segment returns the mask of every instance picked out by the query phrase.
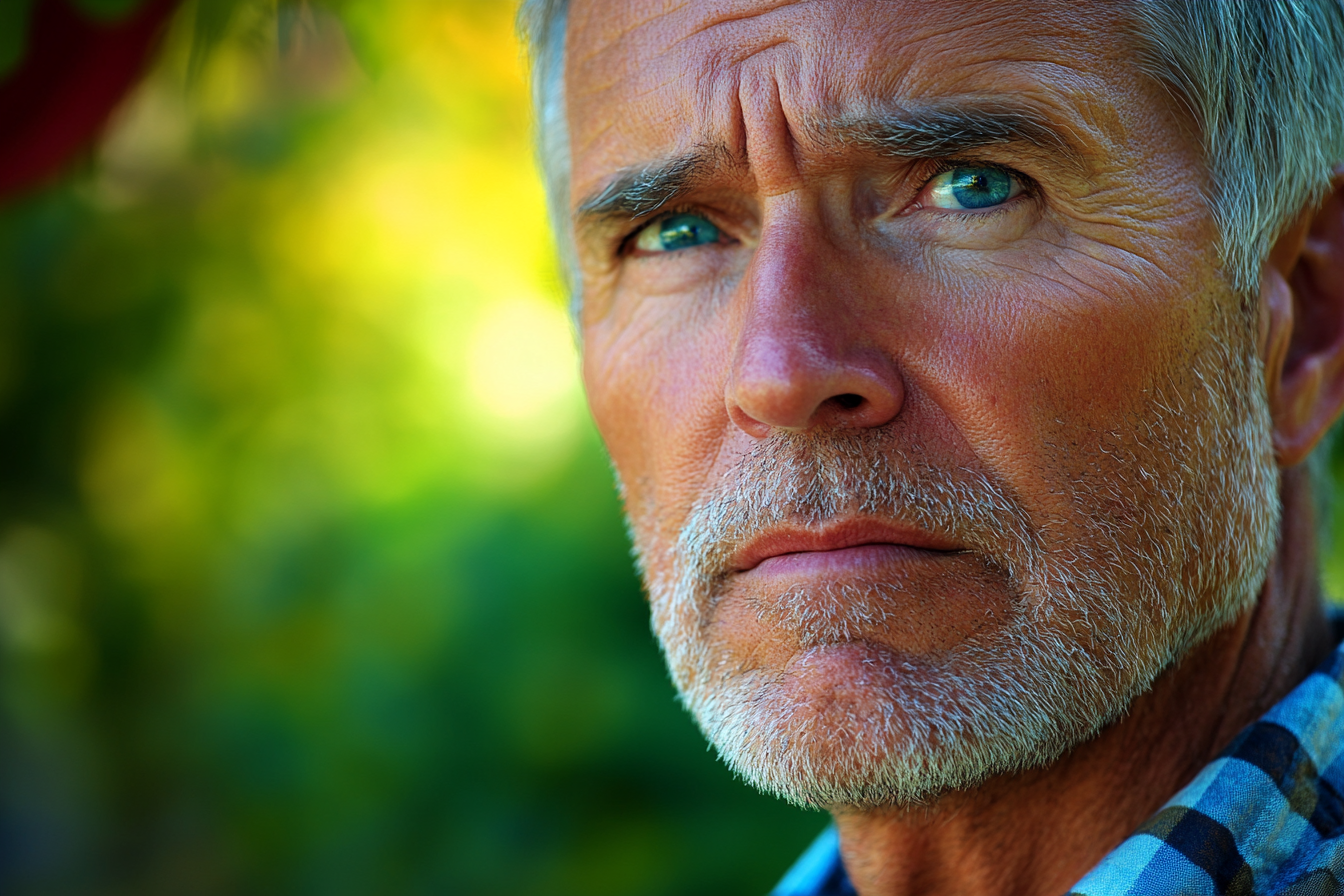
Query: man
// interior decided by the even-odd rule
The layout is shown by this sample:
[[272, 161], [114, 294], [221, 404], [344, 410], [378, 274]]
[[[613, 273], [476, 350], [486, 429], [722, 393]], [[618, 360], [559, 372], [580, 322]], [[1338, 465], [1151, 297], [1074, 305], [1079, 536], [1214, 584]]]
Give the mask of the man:
[[899, 0], [533, 0], [523, 17], [533, 43], [542, 150], [562, 249], [571, 263], [589, 402], [617, 470], [657, 632], [683, 700], [730, 767], [764, 791], [833, 812], [838, 834], [818, 842], [777, 893], [1336, 893], [1344, 875], [1344, 663], [1322, 609], [1315, 556], [1316, 505], [1306, 461], [1344, 405], [1344, 12], [1336, 0], [1155, 0], [1093, 4]]

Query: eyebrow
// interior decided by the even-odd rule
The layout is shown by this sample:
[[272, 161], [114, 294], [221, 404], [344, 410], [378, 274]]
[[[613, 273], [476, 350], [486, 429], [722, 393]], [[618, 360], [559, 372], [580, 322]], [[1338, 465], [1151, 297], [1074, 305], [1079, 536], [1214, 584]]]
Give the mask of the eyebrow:
[[637, 218], [652, 214], [686, 193], [714, 172], [730, 164], [731, 156], [726, 147], [703, 145], [688, 153], [638, 167], [622, 170], [606, 185], [580, 202], [576, 216], [583, 221], [596, 221], [617, 218]]
[[[901, 159], [952, 158], [993, 145], [1013, 145], [1064, 164], [1075, 174], [1085, 171], [1083, 156], [1061, 129], [1028, 107], [973, 98], [961, 98], [951, 101], [878, 109], [803, 124], [812, 141], [819, 145], [863, 149], [882, 156]], [[580, 202], [575, 215], [582, 226], [618, 219], [631, 219], [649, 216], [672, 203], [724, 168], [743, 168], [743, 164], [724, 144], [703, 144], [688, 153], [620, 171], [608, 183]]]
[[1006, 103], [1001, 99], [990, 100], [961, 98], [956, 100], [850, 114], [816, 126], [827, 141], [866, 148], [879, 154], [903, 159], [950, 158], [993, 145], [1017, 145], [1062, 162], [1077, 173], [1086, 168], [1082, 154], [1071, 140], [1072, 132], [1059, 127], [1029, 107]]

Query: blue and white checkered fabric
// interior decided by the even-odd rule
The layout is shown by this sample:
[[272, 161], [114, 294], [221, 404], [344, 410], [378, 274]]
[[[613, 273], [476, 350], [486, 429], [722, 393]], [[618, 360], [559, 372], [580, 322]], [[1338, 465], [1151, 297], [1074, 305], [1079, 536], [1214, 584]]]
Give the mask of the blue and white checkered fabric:
[[[1328, 661], [1257, 722], [1248, 727], [1186, 787], [1076, 885], [1069, 896], [1194, 896], [1201, 893], [1235, 896], [1333, 896], [1344, 891], [1344, 649], [1342, 644]], [[844, 873], [834, 832], [828, 829], [770, 896], [838, 896], [855, 892]]]

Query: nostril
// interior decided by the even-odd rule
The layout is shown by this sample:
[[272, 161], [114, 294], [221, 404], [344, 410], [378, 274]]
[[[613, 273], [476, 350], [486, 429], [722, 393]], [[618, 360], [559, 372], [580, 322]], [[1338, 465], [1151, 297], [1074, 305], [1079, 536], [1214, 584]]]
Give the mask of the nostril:
[[851, 410], [861, 405], [865, 399], [860, 395], [853, 393], [844, 393], [846, 394], [835, 395], [832, 399], [838, 406], [846, 410]]

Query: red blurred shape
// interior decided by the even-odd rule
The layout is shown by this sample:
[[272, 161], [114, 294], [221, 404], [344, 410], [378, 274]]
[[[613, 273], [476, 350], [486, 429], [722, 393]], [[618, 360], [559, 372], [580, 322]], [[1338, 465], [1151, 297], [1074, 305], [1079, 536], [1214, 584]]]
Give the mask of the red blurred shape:
[[113, 110], [142, 72], [167, 19], [179, 0], [145, 0], [135, 12], [120, 21], [107, 23], [90, 20], [61, 0], [39, 0], [33, 12], [26, 52], [21, 65], [0, 83], [0, 199], [49, 178], [96, 137]]

